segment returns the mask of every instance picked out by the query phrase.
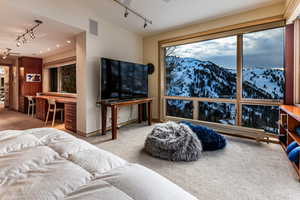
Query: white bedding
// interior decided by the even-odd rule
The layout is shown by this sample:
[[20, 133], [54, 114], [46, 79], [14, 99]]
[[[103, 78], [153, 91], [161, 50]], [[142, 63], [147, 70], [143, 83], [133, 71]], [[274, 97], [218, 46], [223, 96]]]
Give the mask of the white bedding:
[[22, 131], [0, 131], [0, 200], [50, 200], [55, 199], [78, 200], [86, 199], [89, 200], [197, 200], [193, 196], [153, 171], [137, 164], [132, 164], [108, 152], [102, 150], [86, 142], [59, 130], [47, 128], [41, 128]]

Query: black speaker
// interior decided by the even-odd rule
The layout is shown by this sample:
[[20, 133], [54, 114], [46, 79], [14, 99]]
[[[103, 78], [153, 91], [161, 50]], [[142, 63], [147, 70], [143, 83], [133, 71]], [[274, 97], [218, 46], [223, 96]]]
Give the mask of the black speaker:
[[149, 63], [148, 65], [147, 63], [148, 69], [148, 73], [149, 75], [153, 74], [155, 70], [155, 66], [151, 63]]

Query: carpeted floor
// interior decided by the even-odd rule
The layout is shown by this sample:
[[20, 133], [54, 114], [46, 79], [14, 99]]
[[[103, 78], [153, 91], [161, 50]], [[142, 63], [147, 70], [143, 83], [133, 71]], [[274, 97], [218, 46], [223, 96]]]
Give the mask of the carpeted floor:
[[[112, 141], [110, 132], [105, 136], [97, 136], [83, 139], [101, 148], [111, 152], [131, 162], [138, 163], [150, 168], [169, 179], [200, 199], [209, 200], [300, 200], [300, 182], [298, 181], [296, 173], [288, 161], [284, 153], [279, 145], [271, 144], [261, 144], [249, 140], [230, 137], [227, 137], [228, 145], [225, 150], [210, 152], [205, 152], [200, 160], [191, 163], [179, 162], [170, 162], [151, 157], [143, 151], [143, 145], [146, 137], [153, 127], [146, 126], [145, 124], [136, 124], [119, 129], [118, 140]], [[0, 130], [13, 129], [25, 129], [39, 127], [43, 127], [43, 122], [20, 113], [0, 109]], [[63, 129], [63, 125], [57, 125], [56, 128]]]
[[[15, 130], [22, 130], [26, 129], [44, 127], [44, 122], [35, 118], [22, 113], [17, 112], [6, 109], [0, 107], [0, 131], [3, 130], [10, 130], [8, 129]], [[58, 119], [55, 124], [54, 128], [64, 130], [64, 126]], [[52, 120], [50, 123], [50, 120], [46, 127], [51, 127]]]
[[152, 169], [176, 183], [197, 197], [201, 200], [282, 200], [300, 200], [300, 182], [298, 181], [296, 173], [288, 161], [286, 156], [280, 146], [275, 144], [260, 144], [250, 140], [231, 137], [227, 137], [228, 145], [225, 150], [210, 152], [205, 152], [200, 160], [191, 163], [179, 162], [170, 162], [151, 157], [143, 151], [143, 145], [146, 137], [153, 127], [149, 127], [144, 125], [132, 125], [119, 129], [119, 139], [115, 141], [109, 140], [111, 135], [102, 136], [87, 138], [85, 140], [101, 148], [111, 152], [131, 162], [138, 163]]

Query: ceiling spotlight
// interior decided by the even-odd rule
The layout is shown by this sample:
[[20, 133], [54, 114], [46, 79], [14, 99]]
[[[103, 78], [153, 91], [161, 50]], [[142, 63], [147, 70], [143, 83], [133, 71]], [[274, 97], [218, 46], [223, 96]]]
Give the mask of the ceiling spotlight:
[[16, 46], [19, 47], [22, 45], [22, 44], [19, 39], [18, 39], [16, 43]]
[[58, 44], [55, 46], [58, 48], [61, 46]]
[[7, 57], [7, 55], [3, 55], [2, 58], [2, 59], [6, 59]]
[[35, 39], [35, 35], [32, 29], [30, 32], [30, 35], [31, 39]]
[[42, 52], [44, 51], [40, 51], [40, 54], [44, 53]]
[[124, 14], [125, 19], [126, 18], [127, 18], [129, 14], [127, 7]]
[[72, 42], [69, 40], [66, 42], [69, 44]]
[[148, 25], [146, 21], [145, 21], [144, 25], [144, 29], [147, 28]]
[[52, 49], [49, 48], [46, 50], [50, 51]]

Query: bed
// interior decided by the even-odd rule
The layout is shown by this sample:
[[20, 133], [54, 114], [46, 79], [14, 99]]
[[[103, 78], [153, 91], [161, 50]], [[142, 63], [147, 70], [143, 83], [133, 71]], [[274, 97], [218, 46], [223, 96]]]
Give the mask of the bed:
[[77, 200], [87, 199], [88, 200], [192, 200], [196, 200], [196, 198], [178, 186], [151, 170], [137, 164], [130, 163], [117, 156], [96, 147], [65, 132], [50, 128], [40, 128], [21, 131], [0, 131], [0, 200], [50, 200], [54, 199]]

